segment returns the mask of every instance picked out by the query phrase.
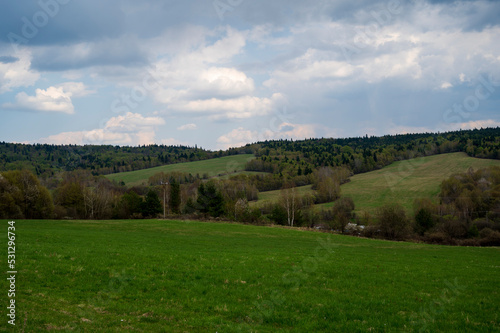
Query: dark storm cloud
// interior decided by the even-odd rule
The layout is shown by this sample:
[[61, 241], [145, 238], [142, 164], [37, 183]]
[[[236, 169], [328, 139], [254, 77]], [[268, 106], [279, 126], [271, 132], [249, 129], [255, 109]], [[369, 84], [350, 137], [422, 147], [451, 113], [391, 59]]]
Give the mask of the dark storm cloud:
[[16, 62], [20, 59], [19, 58], [11, 56], [0, 56], [0, 63], [2, 63], [7, 64]]
[[[213, 19], [217, 16], [210, 1], [198, 1], [194, 2], [149, 0], [140, 2], [112, 0], [108, 1], [46, 0], [27, 2], [23, 1], [6, 1], [2, 4], [3, 8], [0, 12], [0, 31], [5, 32], [0, 35], [0, 42], [10, 43], [9, 32], [25, 38], [22, 32], [24, 27], [31, 24], [39, 30], [36, 36], [28, 38], [30, 45], [55, 45], [95, 41], [104, 38], [118, 38], [123, 35], [132, 33], [144, 38], [155, 37], [168, 27], [191, 22], [202, 22], [211, 15]], [[58, 1], [68, 2], [60, 5]]]
[[147, 54], [142, 51], [136, 40], [126, 37], [119, 39], [106, 39], [96, 43], [66, 47], [63, 46], [39, 49], [34, 49], [34, 55], [31, 66], [34, 69], [42, 71], [60, 71], [85, 68], [95, 66], [121, 66], [132, 67], [143, 66], [148, 64]]
[[[0, 42], [9, 43], [8, 34], [13, 33], [23, 37], [22, 31], [26, 19], [31, 23], [42, 17], [36, 14], [48, 12], [48, 20], [35, 37], [28, 40], [31, 45], [53, 45], [94, 41], [103, 38], [116, 38], [128, 34], [135, 34], [141, 38], [149, 38], [157, 36], [167, 28], [180, 25], [195, 24], [212, 28], [218, 25], [230, 24], [236, 27], [248, 27], [261, 24], [270, 24], [276, 26], [288, 26], [325, 20], [358, 24], [373, 20], [371, 13], [387, 10], [391, 7], [402, 7], [404, 11], [399, 19], [403, 19], [411, 15], [413, 7], [420, 5], [425, 1], [380, 0], [376, 1], [363, 0], [357, 1], [302, 1], [296, 0], [252, 1], [244, 0], [240, 3], [223, 0], [168, 1], [154, 0], [139, 1], [128, 0], [88, 1], [66, 0], [41, 0], [37, 1], [4, 1], [0, 13], [0, 31], [5, 32], [0, 35]], [[470, 18], [465, 29], [480, 29], [486, 26], [499, 24], [500, 8], [496, 6], [484, 6], [481, 8], [473, 8], [466, 14]], [[458, 11], [466, 2], [430, 1], [431, 5], [442, 6], [444, 11]], [[218, 11], [214, 3], [221, 3], [226, 5]], [[233, 7], [227, 4], [236, 3]]]
[[124, 21], [124, 16], [119, 6], [114, 5], [113, 1], [107, 2], [87, 1], [89, 2], [70, 1], [66, 4], [60, 4], [56, 1], [40, 1], [49, 7], [41, 6], [36, 2], [7, 1], [5, 10], [0, 11], [0, 30], [4, 32], [0, 37], [2, 42], [9, 43], [13, 40], [8, 36], [16, 35], [27, 40], [26, 45], [53, 45], [93, 40], [104, 37], [109, 37], [113, 38], [119, 36], [123, 33]]

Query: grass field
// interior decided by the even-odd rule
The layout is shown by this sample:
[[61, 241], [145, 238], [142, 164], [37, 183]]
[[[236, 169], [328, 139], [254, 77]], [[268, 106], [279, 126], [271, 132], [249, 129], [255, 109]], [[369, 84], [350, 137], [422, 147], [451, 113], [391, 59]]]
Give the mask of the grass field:
[[[259, 200], [254, 202], [251, 202], [252, 205], [259, 205], [264, 204], [268, 202], [273, 202], [278, 201], [281, 195], [281, 190], [275, 190], [273, 191], [259, 192], [258, 196]], [[297, 190], [297, 194], [302, 196], [306, 194], [310, 194], [312, 195], [315, 193], [312, 189], [312, 185], [308, 185], [304, 186], [298, 187], [295, 189]]]
[[243, 171], [247, 162], [255, 157], [251, 154], [242, 154], [200, 161], [174, 164], [152, 168], [128, 172], [107, 175], [106, 178], [119, 182], [123, 181], [128, 186], [132, 186], [144, 184], [147, 185], [148, 179], [155, 174], [161, 172], [179, 172], [190, 173], [194, 175], [198, 174], [202, 176], [207, 173], [209, 177], [213, 177], [221, 175], [235, 174]]
[[[477, 169], [495, 165], [500, 167], [500, 160], [493, 160], [472, 158], [463, 153], [451, 153], [397, 162], [380, 170], [353, 176], [350, 182], [341, 186], [342, 195], [353, 197], [356, 207], [356, 211], [368, 211], [373, 213], [377, 208], [387, 203], [397, 202], [411, 212], [415, 198], [429, 198], [437, 203], [441, 182], [455, 173], [465, 172], [470, 167]], [[333, 205], [330, 203], [322, 205], [327, 207]]]
[[[399, 203], [410, 212], [415, 198], [429, 198], [437, 203], [437, 196], [440, 190], [441, 182], [455, 173], [465, 172], [470, 167], [476, 169], [494, 165], [500, 166], [500, 160], [493, 160], [472, 158], [463, 153], [452, 153], [396, 162], [382, 169], [352, 176], [350, 182], [341, 186], [341, 196], [351, 196], [355, 203], [357, 212], [366, 211], [373, 213], [379, 207], [385, 204], [395, 202]], [[270, 201], [277, 201], [280, 196], [280, 191], [259, 192], [259, 201], [251, 204], [260, 205]], [[298, 192], [301, 196], [307, 193], [314, 194], [310, 186], [298, 187]], [[317, 209], [331, 207], [334, 203], [317, 204]]]
[[[15, 331], [30, 332], [52, 331], [109, 332], [127, 331], [144, 332], [415, 332], [420, 331], [439, 332], [500, 332], [498, 277], [500, 273], [500, 249], [439, 246], [365, 239], [306, 231], [232, 224], [218, 224], [197, 222], [142, 220], [138, 221], [16, 221], [16, 267], [17, 271], [16, 300], [17, 321]], [[5, 290], [1, 299], [4, 311], [2, 327], [6, 327], [7, 282], [3, 283]], [[0, 221], [6, 233], [8, 221]], [[1, 250], [6, 259], [7, 245]]]

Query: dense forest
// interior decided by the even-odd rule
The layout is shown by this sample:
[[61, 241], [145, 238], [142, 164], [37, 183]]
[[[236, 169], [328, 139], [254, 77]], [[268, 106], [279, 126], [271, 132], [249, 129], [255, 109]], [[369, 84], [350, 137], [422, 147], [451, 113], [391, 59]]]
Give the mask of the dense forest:
[[134, 147], [122, 146], [79, 146], [73, 145], [21, 144], [0, 142], [0, 171], [28, 169], [41, 179], [51, 177], [63, 171], [90, 170], [93, 175], [101, 175], [143, 169], [163, 165], [208, 159], [243, 153], [253, 153], [258, 158], [247, 165], [248, 171], [261, 171], [293, 177], [311, 174], [316, 168], [323, 167], [348, 166], [353, 173], [359, 173], [381, 168], [395, 161], [422, 156], [453, 152], [465, 152], [471, 157], [500, 159], [500, 127], [439, 133], [388, 135], [380, 137], [369, 136], [339, 139], [310, 139], [298, 141], [286, 140], [265, 141], [223, 151], [210, 151], [196, 147], [153, 145]]
[[[465, 174], [456, 175], [442, 182], [439, 203], [422, 200], [415, 201], [413, 216], [397, 205], [381, 207], [374, 216], [354, 214], [355, 204], [351, 198], [343, 197], [340, 188], [354, 174], [379, 169], [396, 161], [444, 153], [464, 152], [473, 157], [500, 159], [500, 127], [478, 130], [339, 139], [280, 140], [260, 142], [225, 151], [212, 152], [198, 148], [153, 145], [140, 147], [31, 145], [7, 143], [0, 143], [0, 218], [116, 219], [151, 218], [162, 216], [209, 219], [213, 218], [260, 224], [270, 223], [323, 229], [389, 239], [415, 239], [437, 243], [479, 245], [500, 245], [500, 168], [470, 170]], [[252, 153], [257, 157], [246, 164], [247, 171], [260, 171], [260, 174], [241, 174], [226, 178], [205, 179], [182, 172], [158, 173], [149, 178], [148, 184], [129, 188], [105, 178], [104, 174], [147, 168], [159, 165], [216, 158], [241, 153]], [[250, 202], [258, 200], [258, 192], [281, 189], [279, 201], [263, 205], [251, 207]], [[313, 194], [300, 195], [296, 188], [305, 185], [312, 185]], [[335, 202], [331, 208], [319, 210], [313, 206], [327, 202]], [[351, 225], [359, 225], [364, 227], [352, 229]]]
[[63, 171], [90, 170], [93, 175], [103, 175], [114, 173], [139, 170], [169, 164], [203, 160], [237, 154], [236, 150], [232, 149], [225, 151], [213, 152], [195, 147], [155, 145], [133, 147], [109, 146], [96, 146], [92, 145], [78, 146], [74, 145], [22, 144], [0, 142], [0, 171], [28, 169], [41, 178], [47, 178]]
[[322, 166], [348, 166], [355, 174], [379, 169], [396, 161], [418, 157], [453, 152], [464, 152], [473, 157], [481, 158], [500, 159], [500, 128], [467, 130], [442, 133], [434, 133], [391, 135], [379, 137], [364, 137], [340, 139], [312, 139], [300, 141], [281, 140], [263, 142], [246, 146], [251, 149], [258, 158], [247, 165], [247, 170], [251, 171], [280, 172], [292, 176], [312, 173], [312, 170]]

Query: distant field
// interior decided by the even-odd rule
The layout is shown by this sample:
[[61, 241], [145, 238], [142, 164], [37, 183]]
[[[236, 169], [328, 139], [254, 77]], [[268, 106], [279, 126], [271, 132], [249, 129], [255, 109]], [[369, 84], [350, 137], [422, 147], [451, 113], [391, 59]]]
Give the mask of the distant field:
[[[355, 203], [357, 212], [364, 211], [374, 212], [376, 208], [388, 203], [397, 202], [404, 206], [409, 212], [412, 208], [414, 198], [429, 198], [436, 201], [441, 182], [455, 173], [464, 172], [470, 167], [476, 169], [494, 165], [500, 166], [500, 160], [493, 160], [472, 158], [463, 153], [451, 153], [397, 162], [379, 170], [352, 176], [350, 182], [341, 186], [342, 196], [349, 196], [353, 198]], [[259, 201], [250, 203], [254, 205], [260, 205], [270, 202], [279, 200], [280, 190], [259, 193]], [[308, 194], [315, 194], [310, 185], [297, 188], [299, 195]], [[318, 209], [331, 207], [334, 203], [326, 203], [315, 206]]]
[[[105, 332], [131, 331], [148, 332], [454, 332], [491, 332], [500, 330], [498, 277], [500, 273], [500, 249], [494, 248], [452, 247], [365, 239], [307, 231], [232, 224], [222, 224], [182, 221], [16, 221], [16, 266], [18, 273], [16, 296], [16, 332], [56, 331]], [[2, 299], [6, 328], [6, 291]], [[3, 259], [7, 257], [7, 246], [2, 246]], [[3, 220], [2, 224], [6, 233], [7, 221]]]
[[[353, 197], [356, 207], [356, 211], [365, 211], [374, 212], [376, 208], [388, 203], [398, 202], [410, 212], [415, 198], [429, 198], [437, 202], [441, 182], [455, 173], [465, 172], [470, 167], [476, 169], [495, 165], [500, 167], [500, 160], [493, 160], [472, 158], [463, 153], [451, 153], [397, 162], [380, 170], [370, 172], [353, 176], [350, 182], [341, 186], [342, 195]], [[325, 207], [333, 206], [333, 202], [321, 205]]]
[[123, 181], [128, 186], [147, 184], [149, 178], [155, 174], [161, 172], [171, 172], [175, 171], [194, 174], [193, 175], [199, 174], [201, 176], [207, 173], [209, 177], [238, 173], [243, 171], [247, 162], [255, 157], [251, 154], [242, 154], [240, 155], [236, 155], [200, 161], [174, 164], [152, 168], [128, 172], [107, 175], [106, 178], [119, 182]]
[[[281, 193], [281, 190], [275, 190], [273, 191], [259, 192], [258, 198], [259, 200], [258, 201], [250, 202], [250, 205], [254, 206], [258, 206], [262, 205], [266, 203], [278, 201], [280, 197]], [[308, 185], [306, 186], [296, 187], [297, 192], [296, 193], [301, 196], [302, 196], [309, 193], [309, 194], [313, 195], [315, 191], [312, 190], [312, 185]]]

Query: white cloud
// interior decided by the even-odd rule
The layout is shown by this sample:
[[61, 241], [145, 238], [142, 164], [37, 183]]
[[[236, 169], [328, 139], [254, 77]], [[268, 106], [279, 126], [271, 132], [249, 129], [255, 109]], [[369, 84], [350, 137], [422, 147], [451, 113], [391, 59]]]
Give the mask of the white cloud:
[[277, 104], [283, 100], [283, 96], [280, 94], [275, 94], [270, 98], [263, 98], [247, 96], [231, 99], [221, 99], [213, 98], [205, 100], [198, 100], [186, 102], [185, 104], [179, 104], [174, 107], [177, 109], [185, 112], [189, 112], [207, 115], [214, 119], [222, 118], [239, 119], [250, 118], [256, 116], [260, 116], [268, 114], [276, 108]]
[[255, 89], [253, 80], [247, 77], [246, 74], [233, 68], [211, 67], [200, 74], [198, 83], [196, 82], [197, 86], [193, 90], [201, 92], [207, 91], [213, 95], [226, 96], [237, 96], [252, 93]]
[[27, 50], [22, 50], [16, 53], [17, 61], [8, 63], [0, 62], [0, 94], [10, 91], [14, 88], [23, 87], [33, 86], [37, 80], [38, 81], [40, 77], [40, 73], [37, 72], [30, 69], [31, 65], [31, 55]]
[[191, 124], [186, 124], [181, 126], [176, 129], [180, 131], [191, 130], [196, 130], [198, 128], [196, 124], [190, 123]]
[[441, 124], [437, 126], [429, 127], [431, 126], [402, 126], [393, 124], [381, 134], [380, 129], [378, 132], [370, 131], [366, 131], [372, 135], [380, 135], [391, 134], [393, 135], [398, 134], [421, 133], [429, 133], [444, 132], [461, 130], [468, 130], [484, 128], [491, 128], [500, 127], [500, 122], [495, 120], [489, 119], [481, 120], [471, 121], [459, 123], [451, 123]]
[[167, 139], [163, 139], [161, 140], [161, 144], [169, 146], [175, 146], [179, 145], [184, 146], [190, 146], [190, 144], [184, 141], [181, 141], [174, 138], [169, 138]]
[[94, 90], [88, 90], [85, 84], [81, 82], [67, 82], [60, 84], [56, 87], [62, 87], [65, 92], [72, 95], [69, 96], [74, 97], [83, 97], [92, 94], [96, 93], [96, 91]]
[[65, 92], [63, 87], [50, 87], [46, 90], [40, 89], [36, 89], [35, 96], [30, 96], [24, 92], [21, 92], [16, 95], [16, 104], [8, 103], [3, 104], [3, 107], [11, 109], [17, 109], [38, 111], [47, 112], [59, 112], [69, 114], [74, 114], [74, 107], [71, 98], [72, 93]]
[[155, 127], [166, 124], [163, 118], [155, 117], [145, 117], [139, 114], [129, 112], [126, 115], [114, 117], [108, 120], [103, 129], [95, 129], [88, 131], [65, 132], [40, 139], [40, 142], [52, 144], [80, 144], [78, 145], [88, 144], [99, 145], [103, 144], [118, 145], [146, 145], [155, 143]]
[[91, 90], [87, 90], [86, 86], [80, 82], [67, 82], [58, 85], [49, 87], [45, 90], [41, 89], [35, 89], [35, 96], [29, 96], [26, 92], [21, 92], [16, 95], [16, 103], [5, 103], [2, 105], [4, 108], [47, 112], [57, 112], [69, 114], [74, 114], [74, 106], [72, 102], [72, 97], [83, 97], [96, 92]]
[[314, 137], [316, 133], [314, 125], [306, 124], [294, 124], [285, 122], [281, 124], [273, 131], [269, 129], [264, 129], [260, 131], [254, 131], [245, 129], [242, 127], [237, 128], [226, 134], [219, 137], [217, 141], [219, 149], [227, 149], [231, 147], [240, 147], [250, 143], [261, 141], [277, 139], [292, 139], [297, 140]]
[[82, 145], [89, 144], [102, 145], [100, 144], [119, 145], [133, 145], [132, 138], [128, 133], [118, 133], [108, 132], [103, 129], [96, 129], [88, 131], [64, 132], [38, 140], [43, 143], [60, 145], [73, 144]]
[[447, 124], [443, 126], [444, 131], [450, 131], [462, 129], [465, 130], [476, 129], [492, 127], [500, 127], [500, 122], [495, 120], [489, 119], [484, 119], [486, 120], [481, 120], [471, 121], [460, 123], [455, 123]]
[[225, 28], [226, 32], [226, 37], [219, 40], [213, 44], [202, 48], [197, 51], [190, 56], [198, 60], [200, 60], [206, 63], [218, 63], [230, 60], [234, 56], [240, 53], [246, 44], [246, 33], [236, 30], [230, 27]]
[[449, 82], [443, 82], [441, 85], [441, 89], [447, 89], [453, 87], [453, 85]]
[[128, 112], [127, 114], [111, 118], [105, 125], [105, 129], [114, 132], [129, 132], [146, 131], [157, 126], [164, 125], [166, 121], [162, 118], [158, 117], [145, 117], [140, 114]]
[[[279, 63], [271, 73], [269, 79], [265, 82], [265, 86], [276, 89], [286, 89], [294, 85], [302, 85], [319, 80], [328, 81], [338, 86], [355, 83], [378, 83], [394, 78], [400, 78], [409, 87], [416, 85], [427, 90], [442, 89], [442, 84], [447, 82], [453, 87], [482, 72], [500, 74], [500, 44], [495, 42], [500, 34], [500, 26], [488, 26], [480, 30], [466, 30], [437, 6], [432, 6], [432, 21], [435, 26], [431, 29], [424, 29], [425, 23], [411, 20], [390, 22], [371, 35], [362, 35], [370, 26], [352, 24], [345, 22], [341, 30], [338, 24], [322, 22], [297, 26], [292, 29], [293, 44], [299, 44], [308, 49], [304, 53]], [[354, 50], [347, 59], [342, 52], [341, 46], [349, 45]], [[355, 35], [364, 36], [364, 43], [356, 42]], [[425, 16], [426, 7], [416, 6], [423, 14], [417, 17]], [[463, 6], [474, 8], [479, 5], [471, 2]], [[344, 30], [349, 32], [349, 37], [341, 35]], [[272, 37], [267, 42], [272, 46]]]
[[275, 93], [270, 97], [261, 97], [255, 96], [255, 84], [253, 79], [247, 76], [244, 72], [233, 67], [229, 67], [222, 65], [241, 52], [246, 44], [246, 32], [237, 31], [231, 28], [225, 28], [226, 36], [209, 45], [202, 43], [198, 48], [190, 52], [177, 54], [173, 59], [163, 59], [154, 64], [155, 70], [155, 78], [161, 87], [154, 90], [153, 94], [157, 102], [165, 104], [168, 112], [174, 112], [190, 113], [215, 119], [223, 118], [232, 119], [241, 119], [268, 114], [284, 96]]

